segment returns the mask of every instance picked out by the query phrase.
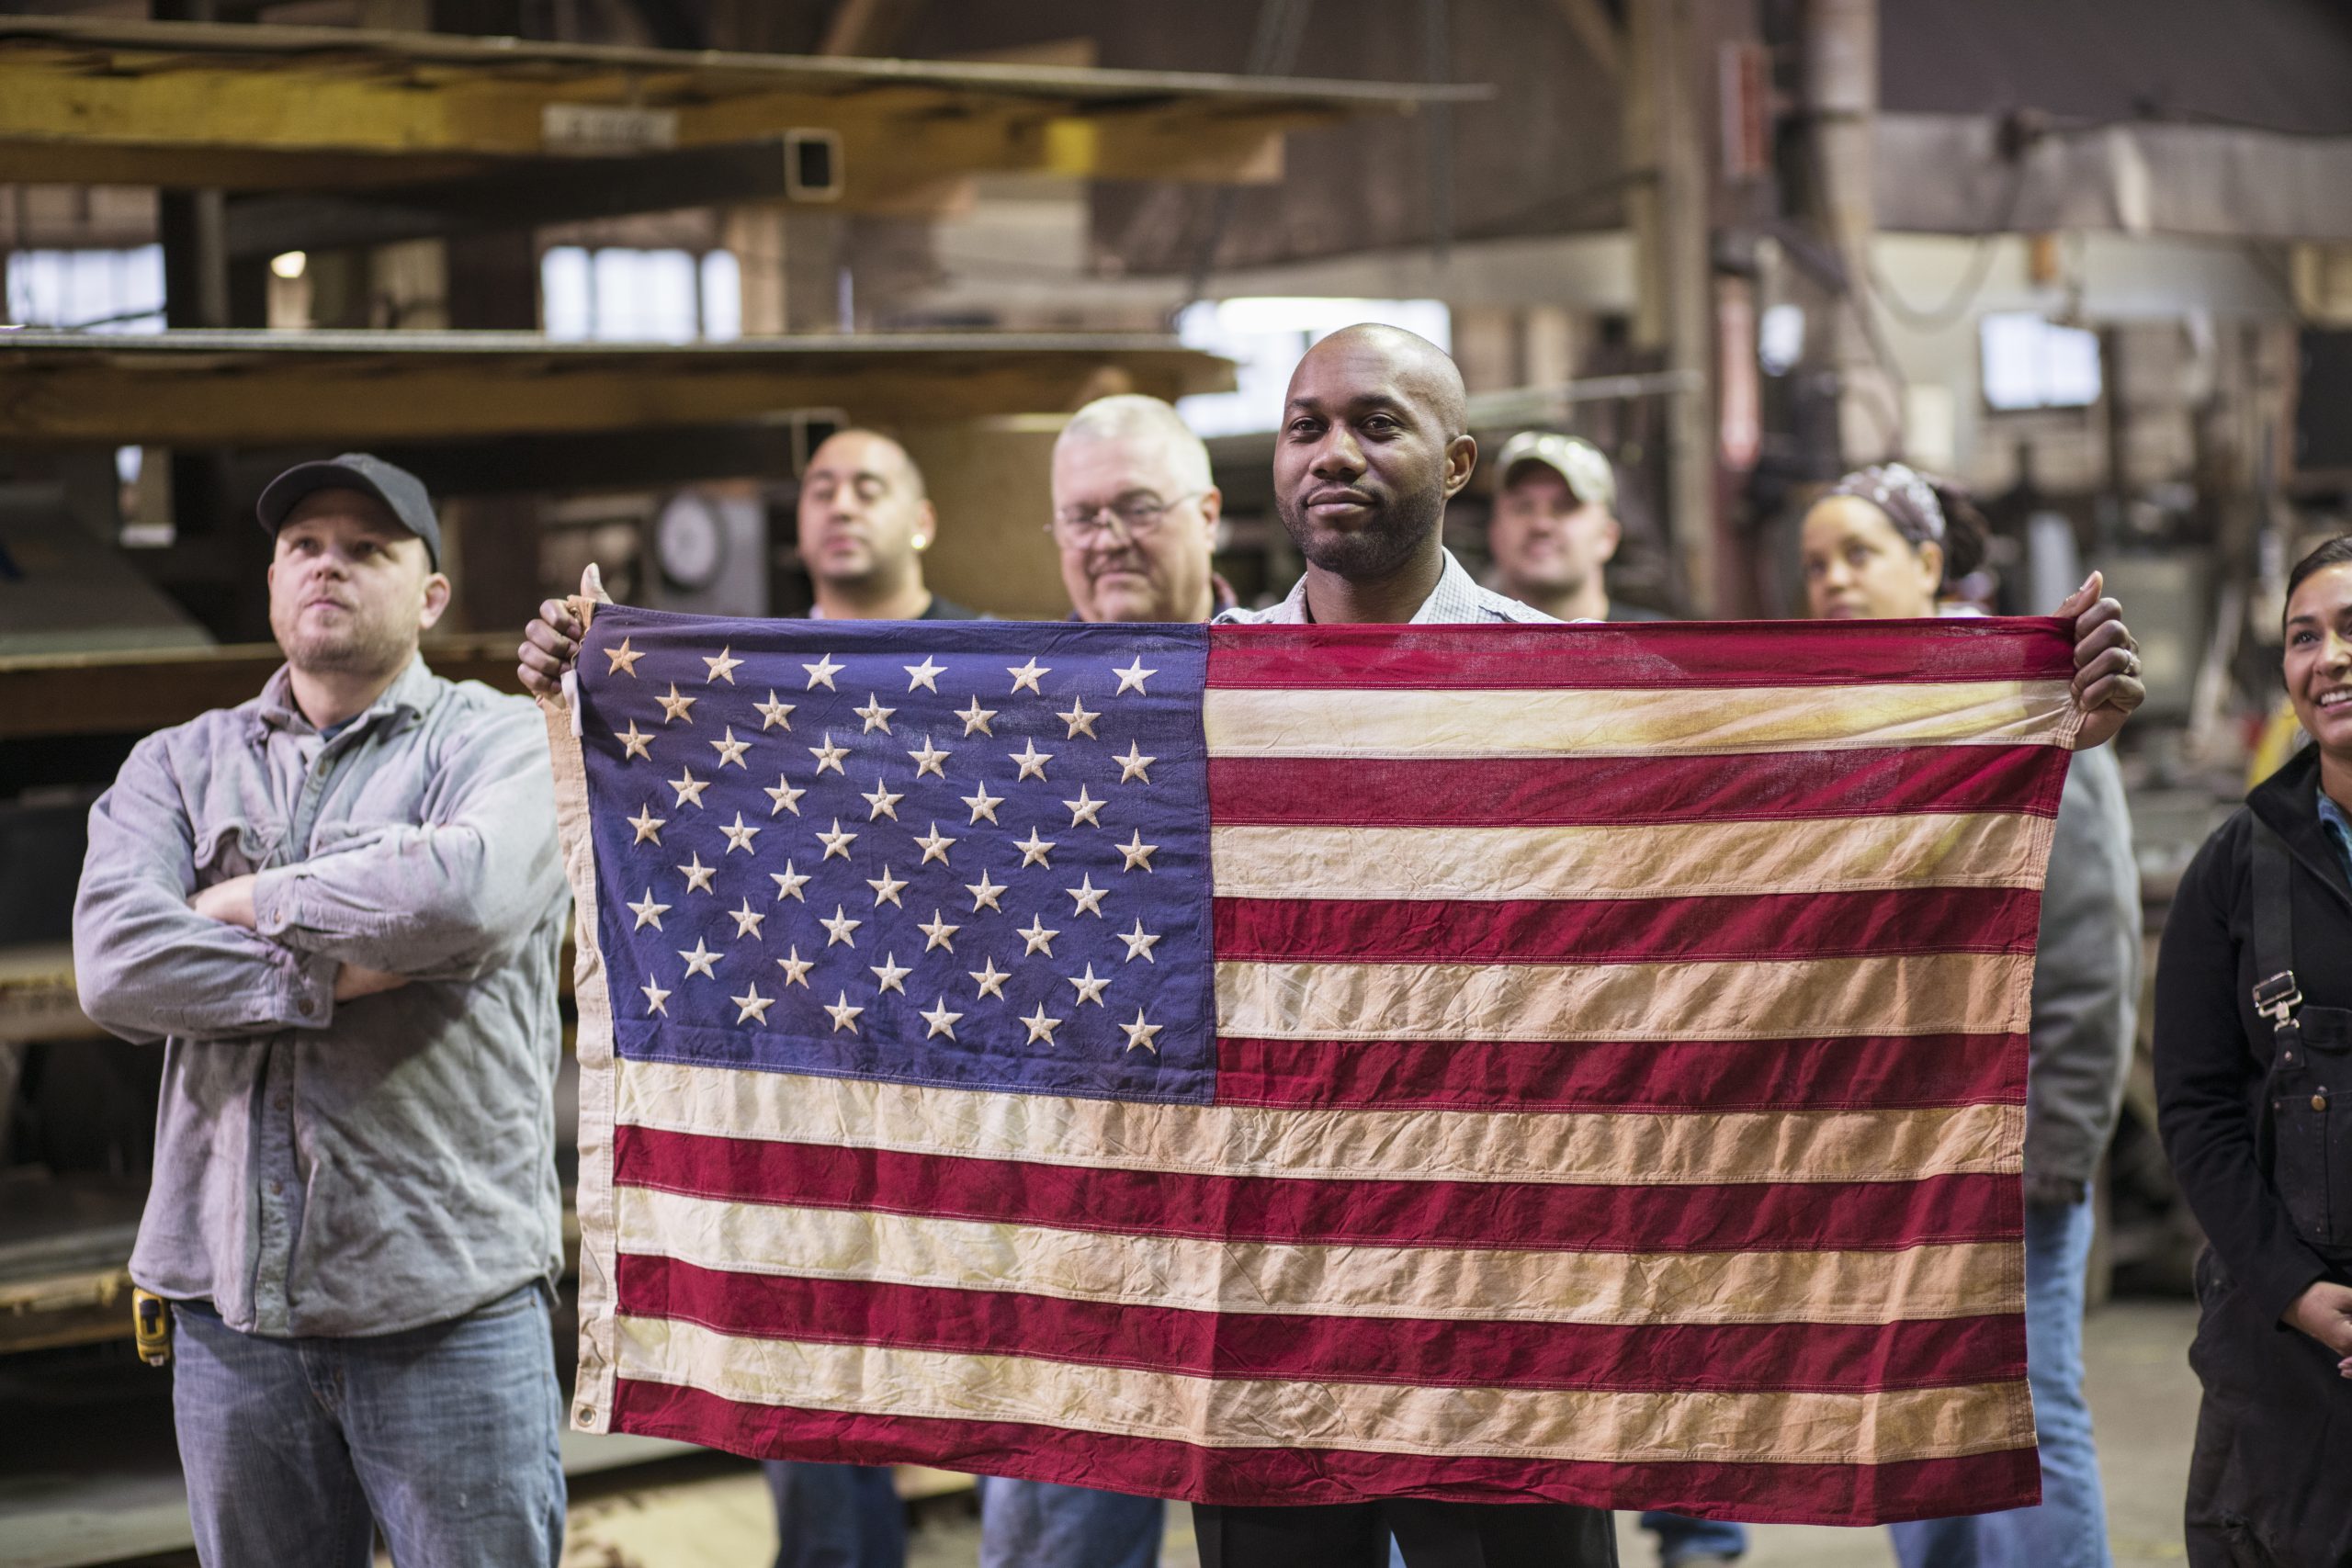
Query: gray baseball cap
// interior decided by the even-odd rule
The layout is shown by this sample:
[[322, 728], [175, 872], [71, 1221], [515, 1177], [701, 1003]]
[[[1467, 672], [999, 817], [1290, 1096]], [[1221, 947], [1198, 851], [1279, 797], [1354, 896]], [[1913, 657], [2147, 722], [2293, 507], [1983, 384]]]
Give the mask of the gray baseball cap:
[[1615, 478], [1610, 460], [1595, 445], [1579, 437], [1552, 432], [1524, 431], [1510, 437], [1500, 450], [1498, 471], [1504, 485], [1509, 486], [1514, 470], [1528, 463], [1538, 463], [1558, 473], [1578, 501], [1613, 510], [1616, 498]]
[[321, 490], [347, 489], [372, 495], [384, 502], [400, 523], [424, 542], [433, 569], [438, 570], [442, 548], [440, 527], [425, 486], [413, 473], [368, 453], [347, 453], [332, 459], [302, 463], [281, 473], [265, 489], [255, 507], [262, 529], [275, 536], [298, 502]]

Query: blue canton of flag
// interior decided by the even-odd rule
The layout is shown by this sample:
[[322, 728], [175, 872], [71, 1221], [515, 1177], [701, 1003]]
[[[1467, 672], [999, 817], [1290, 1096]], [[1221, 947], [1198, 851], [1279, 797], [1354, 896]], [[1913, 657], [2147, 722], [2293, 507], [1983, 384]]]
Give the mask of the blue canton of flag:
[[617, 1054], [628, 1058], [977, 1089], [1205, 1103], [1215, 1077], [1206, 761], [1201, 714], [1206, 629], [1007, 623], [728, 621], [601, 605], [579, 660], [578, 704]]

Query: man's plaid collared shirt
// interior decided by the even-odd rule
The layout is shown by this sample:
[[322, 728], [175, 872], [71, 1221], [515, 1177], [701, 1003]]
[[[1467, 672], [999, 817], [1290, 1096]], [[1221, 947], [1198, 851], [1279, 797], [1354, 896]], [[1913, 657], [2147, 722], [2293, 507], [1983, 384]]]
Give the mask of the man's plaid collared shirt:
[[[1444, 552], [1441, 579], [1411, 619], [1413, 625], [1442, 625], [1500, 622], [1549, 622], [1554, 617], [1480, 586], [1449, 550]], [[1233, 608], [1215, 616], [1216, 624], [1302, 625], [1313, 622], [1306, 600], [1306, 581], [1303, 576], [1283, 602], [1261, 610]]]

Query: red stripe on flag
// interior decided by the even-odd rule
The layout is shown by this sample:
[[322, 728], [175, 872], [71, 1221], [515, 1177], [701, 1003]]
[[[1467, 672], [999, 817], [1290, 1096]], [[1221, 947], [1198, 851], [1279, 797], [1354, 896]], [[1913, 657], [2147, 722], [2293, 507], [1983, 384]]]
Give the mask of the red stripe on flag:
[[1869, 1465], [1804, 1464], [1614, 1463], [1506, 1460], [1464, 1454], [1430, 1457], [1330, 1450], [1209, 1449], [1162, 1439], [1078, 1433], [1036, 1425], [860, 1415], [739, 1403], [689, 1388], [624, 1378], [616, 1382], [614, 1429], [673, 1438], [755, 1457], [836, 1462], [848, 1451], [865, 1463], [909, 1462], [1076, 1485], [1097, 1485], [1114, 1475], [1125, 1490], [1182, 1500], [1257, 1506], [1349, 1503], [1398, 1495], [1488, 1504], [1551, 1500], [1606, 1508], [1699, 1506], [1711, 1515], [1755, 1521], [1862, 1525], [2028, 1506], [2040, 1500], [2039, 1456], [2030, 1445], [1958, 1458]]
[[2072, 626], [2055, 618], [1969, 618], [1858, 623], [1725, 622], [1622, 625], [1212, 626], [1205, 683], [1212, 687], [1476, 689], [1671, 689], [2068, 679], [2074, 674]]
[[616, 1129], [615, 1183], [756, 1203], [908, 1214], [1080, 1231], [1273, 1243], [1579, 1251], [1897, 1250], [1924, 1245], [2017, 1239], [2023, 1232], [2018, 1183], [2014, 1177], [1954, 1174], [1905, 1182], [1766, 1183], [1700, 1186], [1273, 1179], [1066, 1166], [674, 1133], [624, 1123]]
[[1877, 1325], [1786, 1324], [1625, 1326], [1204, 1312], [1078, 1301], [999, 1291], [946, 1289], [713, 1270], [667, 1258], [624, 1253], [618, 1258], [618, 1310], [627, 1315], [690, 1321], [728, 1336], [970, 1354], [1021, 1356], [1222, 1379], [1555, 1390], [1863, 1393], [2018, 1380], [2026, 1375], [2023, 1323], [2014, 1314]]
[[1632, 1043], [1319, 1041], [1219, 1037], [1216, 1100], [1223, 1104], [1317, 1108], [1443, 1108], [1482, 1111], [1706, 1111], [1875, 1109], [2024, 1101], [2027, 1054], [2024, 1035], [1984, 1034]]
[[2036, 942], [2040, 899], [2032, 890], [1995, 887], [1880, 890], [1867, 892], [1576, 900], [1215, 899], [1215, 952], [1218, 960], [1372, 962], [1613, 963], [1798, 959], [1842, 955], [1947, 953], [2031, 953]]
[[1805, 818], [1911, 813], [2012, 811], [2054, 817], [2063, 788], [2066, 753], [2049, 746], [1929, 746], [1899, 749], [1581, 758], [1385, 759], [1212, 757], [1209, 774], [1212, 820], [1219, 825], [1314, 823], [1345, 826], [1532, 826]]

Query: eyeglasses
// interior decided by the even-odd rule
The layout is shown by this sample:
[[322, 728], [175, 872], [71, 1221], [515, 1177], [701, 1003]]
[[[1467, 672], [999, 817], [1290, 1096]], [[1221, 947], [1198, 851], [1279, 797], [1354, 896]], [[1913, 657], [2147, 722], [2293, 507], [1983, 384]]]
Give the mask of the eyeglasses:
[[1204, 489], [1163, 502], [1147, 493], [1124, 497], [1106, 506], [1059, 513], [1046, 527], [1059, 544], [1069, 547], [1089, 546], [1110, 536], [1114, 525], [1124, 530], [1128, 539], [1142, 540], [1157, 532], [1168, 512], [1209, 493]]

